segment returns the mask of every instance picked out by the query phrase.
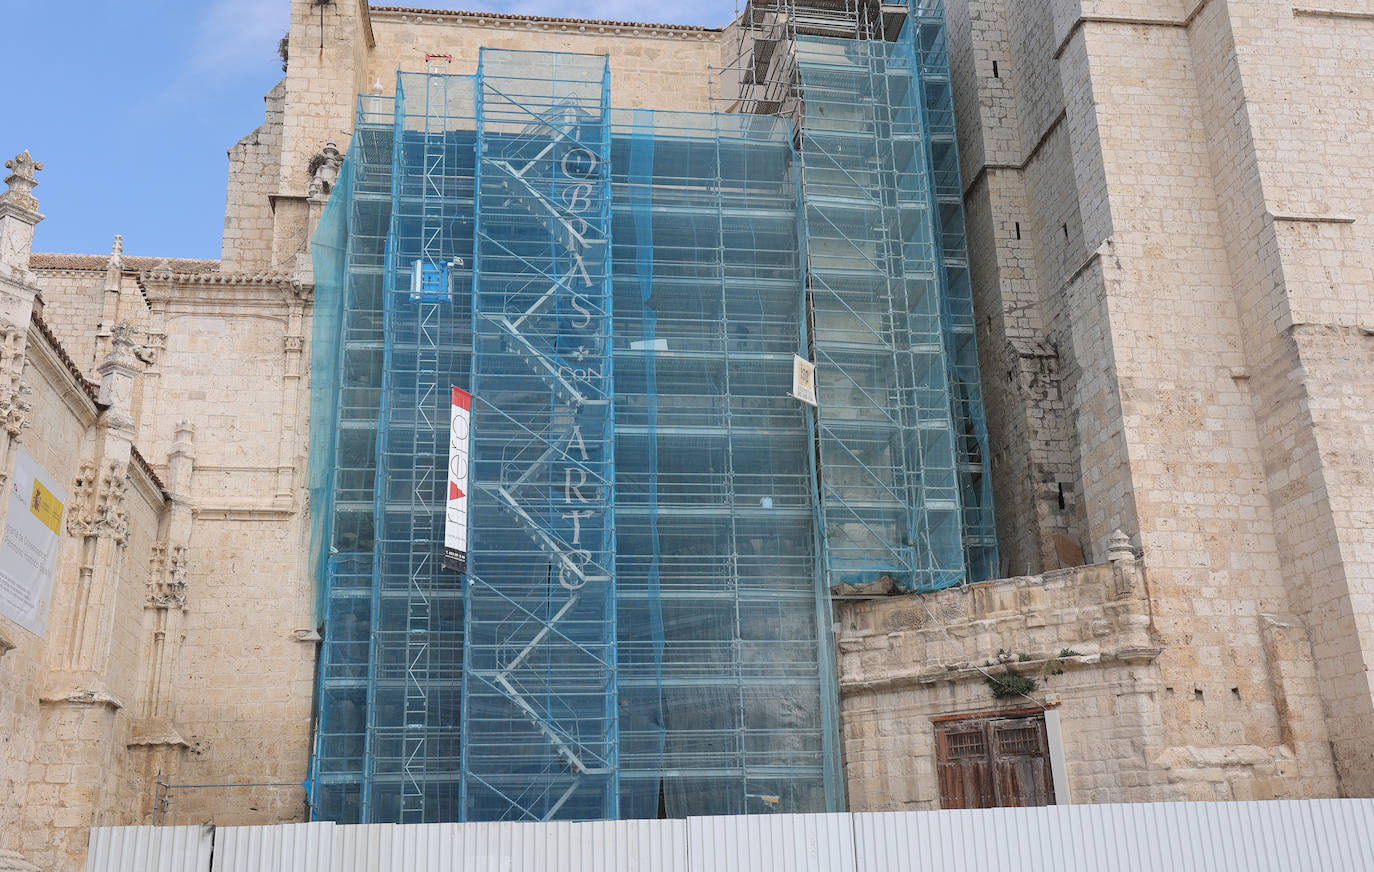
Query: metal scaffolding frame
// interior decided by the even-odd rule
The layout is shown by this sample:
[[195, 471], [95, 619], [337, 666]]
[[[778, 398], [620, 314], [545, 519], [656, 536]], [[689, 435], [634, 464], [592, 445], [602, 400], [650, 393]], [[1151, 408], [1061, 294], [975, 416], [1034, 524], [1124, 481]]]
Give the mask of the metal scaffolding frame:
[[808, 229], [808, 294], [819, 395], [820, 504], [831, 584], [863, 584], [886, 576], [902, 588], [937, 588], [964, 580], [950, 399], [948, 390], [927, 177], [923, 155], [920, 105], [911, 99], [917, 83], [898, 42], [841, 40], [802, 36], [795, 47], [805, 108], [801, 146]]
[[942, 0], [751, 0], [733, 29], [731, 59], [717, 74], [733, 111], [779, 114], [794, 120], [806, 202], [809, 357], [817, 363], [823, 401], [817, 418], [821, 520], [830, 584], [860, 586], [887, 579], [901, 589], [928, 590], [990, 577], [998, 571], [982, 399], [979, 378]]
[[476, 80], [477, 177], [474, 320], [471, 534], [465, 601], [462, 784], [466, 819], [527, 820], [617, 818], [619, 801], [616, 667], [614, 387], [611, 298], [609, 66], [605, 57], [482, 49]]
[[955, 429], [965, 567], [970, 581], [996, 577], [1000, 570], [994, 517], [987, 428], [979, 368], [967, 238], [948, 52], [948, 39], [943, 0], [912, 0], [912, 18], [900, 36], [909, 44], [920, 73], [918, 77], [935, 228], [938, 243], [936, 251], [942, 283], [939, 297], [946, 327], [945, 342]]
[[[312, 530], [324, 623], [311, 797], [314, 818], [354, 822], [555, 819], [843, 809], [830, 585], [888, 580], [922, 590], [991, 576], [996, 561], [943, 25], [936, 5], [777, 2], [749, 7], [777, 38], [769, 68], [749, 89], [784, 84], [776, 114], [612, 110], [605, 57], [485, 50], [478, 75], [400, 74], [395, 98], [362, 97], [353, 144], [315, 242], [317, 282], [312, 371]], [[449, 386], [473, 392], [467, 576], [442, 568]], [[794, 352], [818, 363], [819, 413], [788, 397]], [[754, 91], [733, 108], [766, 108]], [[847, 37], [806, 33], [825, 24]]]
[[866, 41], [895, 39], [907, 17], [907, 3], [878, 0], [748, 0], [743, 11], [726, 33], [722, 67], [712, 68], [711, 107], [717, 111], [757, 114], [778, 114], [792, 119], [796, 128], [801, 128], [800, 83], [795, 46], [798, 37], [818, 37]]
[[469, 359], [470, 328], [465, 305], [455, 292], [462, 279], [463, 239], [450, 231], [452, 223], [471, 214], [471, 163], [453, 134], [454, 118], [463, 116], [463, 94], [436, 57], [425, 74], [399, 77], [394, 115], [390, 225], [387, 238], [381, 384], [378, 419], [371, 651], [369, 663], [368, 734], [360, 805], [362, 818], [414, 823], [451, 819], [457, 810], [457, 790], [441, 773], [457, 764], [462, 609], [460, 584], [442, 568], [443, 523], [450, 373]]
[[375, 681], [370, 666], [373, 654], [375, 489], [382, 370], [385, 252], [390, 226], [394, 153], [394, 102], [361, 97], [353, 143], [314, 242], [317, 291], [312, 348], [311, 516], [324, 640], [320, 646], [314, 752], [311, 763], [311, 796], [316, 815], [340, 820], [358, 820], [373, 734], [369, 712]]

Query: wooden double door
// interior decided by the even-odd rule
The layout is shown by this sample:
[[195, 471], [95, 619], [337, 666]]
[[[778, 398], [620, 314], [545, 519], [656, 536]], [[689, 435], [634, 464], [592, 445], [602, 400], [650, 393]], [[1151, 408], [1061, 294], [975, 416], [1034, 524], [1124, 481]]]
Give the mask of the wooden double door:
[[941, 807], [945, 809], [969, 809], [1052, 805], [1055, 801], [1044, 714], [1038, 714], [990, 715], [936, 720], [935, 732]]

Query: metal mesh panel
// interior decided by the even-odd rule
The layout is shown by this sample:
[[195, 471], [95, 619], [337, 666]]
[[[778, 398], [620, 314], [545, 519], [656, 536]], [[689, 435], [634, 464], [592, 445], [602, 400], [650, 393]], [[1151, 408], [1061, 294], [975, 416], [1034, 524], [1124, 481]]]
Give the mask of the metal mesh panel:
[[464, 660], [463, 761], [464, 818], [470, 819], [618, 818], [618, 732], [616, 647], [614, 362], [611, 312], [609, 72], [606, 57], [483, 50], [477, 76], [477, 208], [474, 316], [472, 493]]
[[943, 0], [924, 0], [914, 5], [910, 22], [901, 35], [902, 42], [912, 44], [919, 66], [925, 125], [926, 154], [936, 207], [933, 211], [943, 283], [941, 298], [943, 306], [961, 506], [961, 526], [967, 570], [971, 581], [994, 577], [999, 569], [989, 461], [988, 439], [975, 336], [975, 324], [952, 93]]
[[985, 425], [979, 379], [943, 16], [936, 4], [925, 4], [908, 15], [889, 41], [794, 36], [796, 74], [804, 116], [800, 139], [806, 206], [811, 342], [819, 389], [820, 502], [830, 583], [858, 585], [889, 579], [904, 590], [931, 590], [992, 577], [997, 564]]
[[796, 168], [789, 123], [772, 117], [636, 111], [614, 113], [615, 297], [617, 360], [617, 502], [622, 716], [622, 814], [652, 817], [660, 802], [668, 815], [826, 809], [842, 806], [834, 742], [835, 704], [823, 684], [828, 604], [818, 586], [808, 412], [789, 396], [792, 354], [798, 350], [803, 301]]
[[450, 820], [458, 813], [458, 790], [452, 773], [458, 765], [462, 634], [461, 590], [458, 578], [442, 569], [443, 530], [450, 387], [469, 362], [471, 341], [463, 259], [470, 256], [473, 163], [471, 134], [464, 131], [472, 116], [470, 84], [435, 72], [399, 77], [394, 119], [391, 212], [386, 258], [377, 476], [372, 505], [375, 527], [367, 724], [367, 764], [361, 804], [364, 821], [415, 823]]
[[353, 143], [314, 240], [316, 284], [312, 346], [311, 483], [312, 558], [319, 591], [324, 640], [319, 655], [315, 746], [311, 769], [311, 796], [316, 815], [342, 821], [361, 820], [364, 775], [367, 768], [369, 674], [373, 607], [374, 496], [382, 373], [382, 328], [384, 255], [390, 220], [393, 143], [393, 102], [364, 97], [360, 99]]
[[900, 43], [798, 37], [798, 65], [806, 119], [800, 136], [806, 194], [813, 353], [817, 364], [821, 475], [820, 507], [825, 525], [827, 566], [832, 583], [864, 584], [885, 577], [908, 589], [934, 589], [964, 580], [952, 418], [932, 231], [930, 184], [920, 145], [924, 137], [915, 70]]
[[[600, 818], [842, 809], [829, 583], [893, 577], [902, 587], [928, 589], [982, 576], [995, 561], [967, 278], [951, 131], [935, 102], [948, 94], [938, 16], [912, 17], [895, 42], [796, 37], [788, 47], [806, 109], [804, 129], [773, 115], [613, 111], [605, 57], [484, 50], [478, 75], [401, 74], [395, 99], [363, 98], [348, 160], [316, 239], [317, 289], [312, 398], [312, 524], [324, 630], [311, 795], [315, 818], [354, 822]], [[473, 392], [467, 574], [442, 566], [450, 387]], [[790, 397], [792, 355], [801, 352], [818, 363], [819, 414]]]

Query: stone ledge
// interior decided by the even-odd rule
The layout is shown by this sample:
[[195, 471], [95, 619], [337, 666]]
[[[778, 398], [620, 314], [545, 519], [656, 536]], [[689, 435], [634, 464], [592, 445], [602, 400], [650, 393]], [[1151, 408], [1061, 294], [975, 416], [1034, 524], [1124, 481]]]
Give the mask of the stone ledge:
[[199, 520], [230, 521], [281, 520], [295, 516], [297, 509], [293, 506], [263, 505], [225, 505], [215, 506], [202, 506], [194, 509], [195, 517]]
[[892, 675], [870, 680], [841, 681], [840, 694], [894, 690], [906, 687], [931, 685], [942, 682], [955, 682], [986, 679], [988, 670], [1006, 667], [1029, 670], [1023, 674], [1040, 673], [1052, 664], [1065, 671], [1084, 669], [1111, 663], [1137, 664], [1153, 662], [1164, 649], [1156, 647], [1148, 648], [1121, 648], [1113, 651], [1072, 655], [1064, 657], [1043, 655], [1004, 663], [995, 663], [981, 668], [967, 661], [929, 668], [916, 672]]
[[1144, 569], [1137, 558], [1120, 555], [1113, 562], [1053, 571], [1040, 575], [997, 580], [931, 593], [905, 595], [861, 602], [837, 604], [837, 619], [843, 629], [836, 641], [842, 696], [853, 698], [865, 694], [982, 681], [987, 670], [1005, 666], [1029, 675], [1152, 664], [1161, 653], [1145, 596]]
[[147, 747], [170, 747], [191, 748], [190, 744], [169, 720], [147, 718], [135, 721], [131, 730], [131, 738], [125, 745], [130, 748]]
[[63, 704], [79, 706], [104, 706], [116, 711], [125, 707], [123, 701], [109, 691], [102, 689], [93, 689], [71, 688], [73, 689], [50, 690], [40, 695], [39, 700], [40, 704]]
[[1314, 7], [1293, 7], [1293, 13], [1294, 17], [1318, 17], [1353, 20], [1374, 21], [1374, 11], [1364, 11]]
[[[1354, 224], [1357, 220], [1354, 216], [1339, 214], [1297, 213], [1274, 212], [1270, 211], [1269, 216], [1273, 221], [1304, 223]], [[1370, 13], [1372, 19], [1374, 17], [1374, 13]]]
[[382, 22], [396, 20], [421, 23], [447, 23], [457, 19], [468, 25], [521, 30], [537, 30], [567, 33], [652, 37], [717, 41], [723, 32], [721, 28], [699, 27], [683, 25], [526, 15], [496, 12], [464, 11], [395, 6], [370, 6], [369, 21]]

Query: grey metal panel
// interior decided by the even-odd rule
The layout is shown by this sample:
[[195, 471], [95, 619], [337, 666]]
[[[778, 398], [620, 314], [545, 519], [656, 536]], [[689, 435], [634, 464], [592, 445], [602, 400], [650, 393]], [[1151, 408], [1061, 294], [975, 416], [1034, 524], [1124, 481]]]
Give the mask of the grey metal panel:
[[[337, 826], [327, 823], [218, 829], [214, 833], [214, 872], [686, 872], [1046, 872], [1189, 872], [1367, 872], [1374, 869], [1374, 799], [1211, 803], [1117, 804], [986, 810], [695, 818], [684, 821]], [[209, 872], [211, 829], [207, 827], [92, 829], [86, 872]]]
[[485, 823], [416, 825], [338, 826], [334, 831], [334, 857], [328, 872], [389, 872], [396, 869], [411, 872], [623, 872], [686, 872], [686, 821], [621, 821], [617, 822]]
[[396, 870], [420, 872], [435, 872], [459, 869], [459, 824], [431, 824], [397, 825], [378, 824], [370, 825], [337, 827], [334, 832], [334, 863], [322, 872], [389, 872]]
[[1374, 799], [1207, 803], [1126, 804], [1007, 809], [854, 814], [858, 872], [1034, 872], [1156, 872], [1163, 869], [1208, 872], [1364, 872], [1374, 869]]
[[768, 815], [691, 818], [687, 820], [690, 872], [844, 872], [856, 872], [854, 833], [850, 814], [807, 814], [803, 815]]
[[208, 826], [155, 827], [149, 826], [131, 827], [99, 827], [91, 829], [85, 869], [89, 872], [208, 872], [211, 860], [213, 828]]
[[212, 872], [330, 872], [335, 823], [309, 823], [248, 827], [222, 827], [215, 830], [215, 851]]
[[687, 823], [683, 821], [614, 821], [610, 822], [486, 823], [465, 824], [460, 827], [463, 872], [655, 872], [687, 872]]

